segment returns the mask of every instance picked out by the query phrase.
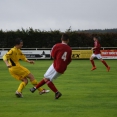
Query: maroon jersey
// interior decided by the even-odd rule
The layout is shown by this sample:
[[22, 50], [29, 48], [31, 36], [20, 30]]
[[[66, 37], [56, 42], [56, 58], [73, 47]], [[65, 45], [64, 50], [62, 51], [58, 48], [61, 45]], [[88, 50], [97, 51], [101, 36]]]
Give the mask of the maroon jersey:
[[95, 41], [94, 42], [94, 47], [96, 47], [94, 50], [94, 54], [100, 54], [101, 53], [100, 50], [101, 46], [98, 40], [97, 40]]
[[67, 65], [71, 62], [71, 53], [72, 53], [71, 49], [67, 44], [63, 43], [59, 43], [55, 45], [54, 45], [51, 52], [51, 55], [54, 60], [54, 61], [53, 65], [56, 71], [60, 73], [65, 73], [63, 72], [67, 69]]

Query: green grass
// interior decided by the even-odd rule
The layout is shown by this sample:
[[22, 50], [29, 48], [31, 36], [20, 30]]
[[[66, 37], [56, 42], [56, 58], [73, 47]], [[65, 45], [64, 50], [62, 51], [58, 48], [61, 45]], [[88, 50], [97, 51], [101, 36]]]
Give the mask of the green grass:
[[[0, 61], [0, 117], [55, 117], [117, 117], [117, 61], [115, 60], [106, 60], [107, 62], [111, 67], [111, 68], [110, 72], [107, 72], [105, 67], [100, 61], [96, 60], [95, 61], [97, 68], [95, 71], [90, 71], [91, 67], [90, 61], [88, 60], [74, 60], [69, 66], [66, 72], [62, 75], [56, 80], [54, 82], [57, 87], [63, 95], [60, 99], [56, 100], [54, 98], [54, 94], [51, 90], [50, 94], [40, 95], [36, 92], [32, 94], [29, 90], [32, 86], [30, 82], [29, 83], [23, 91], [24, 98], [16, 98], [14, 94], [20, 82], [11, 77], [3, 61]], [[52, 62], [51, 60], [38, 60], [40, 61], [35, 61], [35, 65], [33, 65], [23, 62], [21, 62], [21, 64], [29, 69], [34, 75], [39, 82], [43, 77], [43, 75]], [[44, 88], [48, 89], [48, 88], [45, 84]]]

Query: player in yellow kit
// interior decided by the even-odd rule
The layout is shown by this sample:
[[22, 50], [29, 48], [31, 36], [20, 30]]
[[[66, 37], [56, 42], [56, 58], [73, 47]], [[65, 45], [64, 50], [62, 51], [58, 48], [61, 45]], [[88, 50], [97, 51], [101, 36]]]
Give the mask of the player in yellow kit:
[[[16, 79], [22, 81], [19, 86], [15, 94], [16, 94], [17, 97], [23, 97], [22, 92], [22, 91], [24, 88], [28, 83], [28, 79], [29, 79], [31, 83], [35, 86], [39, 83], [37, 81], [28, 69], [20, 65], [19, 60], [20, 59], [27, 62], [31, 64], [34, 64], [34, 61], [30, 60], [29, 61], [21, 51], [20, 49], [21, 49], [23, 45], [23, 41], [19, 38], [17, 38], [15, 42], [15, 44], [14, 48], [11, 48], [3, 57], [3, 59], [6, 64], [6, 65], [9, 69], [10, 74]], [[46, 93], [50, 91], [48, 90], [46, 90], [40, 87], [39, 90], [38, 88], [40, 94]]]

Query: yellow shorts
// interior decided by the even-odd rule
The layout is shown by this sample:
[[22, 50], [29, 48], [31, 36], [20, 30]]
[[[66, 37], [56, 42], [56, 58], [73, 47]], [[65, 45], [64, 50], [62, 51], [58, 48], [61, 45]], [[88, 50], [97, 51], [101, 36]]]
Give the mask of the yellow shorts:
[[10, 74], [15, 78], [15, 79], [20, 80], [24, 79], [26, 76], [30, 74], [30, 71], [26, 68], [20, 65], [16, 66], [14, 66], [10, 68], [9, 69]]

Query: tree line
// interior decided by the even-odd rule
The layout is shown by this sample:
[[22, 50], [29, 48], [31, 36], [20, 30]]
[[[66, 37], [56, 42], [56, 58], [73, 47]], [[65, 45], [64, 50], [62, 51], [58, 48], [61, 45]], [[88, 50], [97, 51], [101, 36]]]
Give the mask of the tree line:
[[[60, 37], [61, 39], [62, 32], [58, 30], [42, 31], [38, 29], [33, 29], [31, 28], [27, 29], [23, 29], [23, 28], [20, 30], [12, 31], [6, 31], [0, 30], [0, 48], [9, 48], [13, 47], [14, 43], [14, 41], [16, 38], [20, 38], [22, 39], [24, 43], [23, 48], [51, 48], [55, 43], [59, 43], [61, 42]], [[73, 31], [69, 29], [64, 33], [67, 33], [69, 36], [70, 41], [69, 44], [72, 47], [92, 47], [93, 45], [93, 41], [92, 37], [95, 36], [99, 36], [101, 45], [104, 47], [117, 47], [117, 32], [115, 30], [110, 32], [109, 31], [104, 33], [102, 32], [95, 32], [97, 31], [90, 32], [90, 30], [88, 31]]]

